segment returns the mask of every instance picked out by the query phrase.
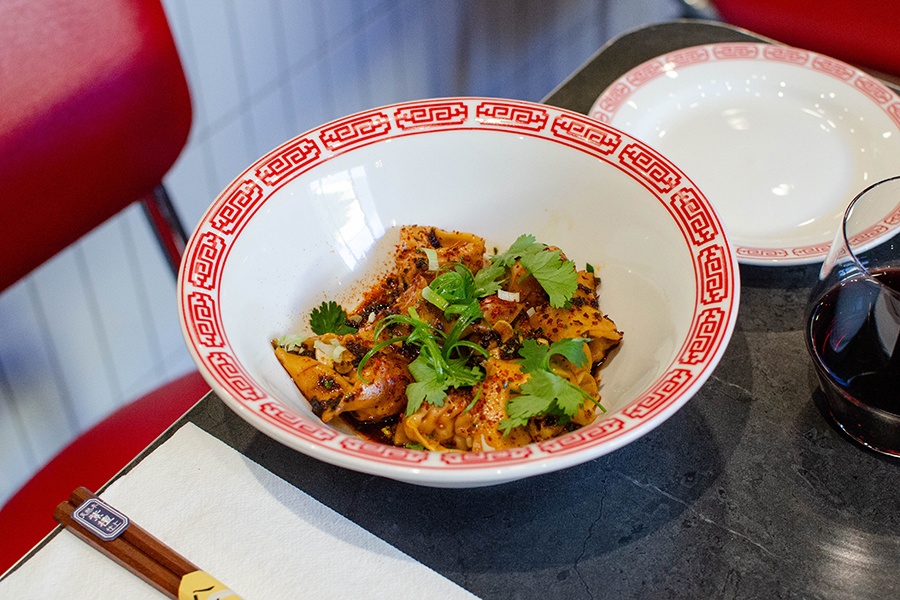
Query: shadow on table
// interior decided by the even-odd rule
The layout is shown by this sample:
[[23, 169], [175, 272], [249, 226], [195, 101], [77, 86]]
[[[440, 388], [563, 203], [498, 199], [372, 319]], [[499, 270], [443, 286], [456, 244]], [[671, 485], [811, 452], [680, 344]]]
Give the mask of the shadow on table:
[[[519, 573], [535, 579], [534, 585], [562, 585], [570, 577], [575, 581], [579, 563], [611, 559], [623, 549], [641, 545], [664, 529], [689, 528], [722, 516], [699, 513], [692, 505], [717, 481], [742, 434], [749, 410], [749, 379], [724, 383], [714, 375], [696, 397], [659, 427], [620, 450], [573, 468], [497, 486], [468, 489], [440, 489], [415, 486], [332, 467], [286, 449], [273, 449], [273, 443], [260, 435], [242, 449], [243, 453], [404, 552], [477, 593], [496, 596], [488, 587], [496, 574]], [[727, 361], [744, 362], [747, 349], [740, 334], [735, 335], [727, 352]], [[667, 542], [661, 553], [679, 553], [678, 543]], [[722, 499], [722, 510], [727, 510], [727, 499]]]

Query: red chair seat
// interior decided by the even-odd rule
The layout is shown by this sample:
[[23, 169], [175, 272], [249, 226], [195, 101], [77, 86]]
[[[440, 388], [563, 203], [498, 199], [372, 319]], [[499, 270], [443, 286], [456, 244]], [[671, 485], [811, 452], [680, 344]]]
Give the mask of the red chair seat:
[[93, 490], [99, 489], [131, 460], [196, 403], [210, 388], [198, 372], [193, 372], [163, 386], [118, 410], [101, 422], [81, 435], [58, 454], [15, 494], [0, 511], [0, 530], [3, 540], [0, 544], [0, 574], [5, 571], [44, 537], [56, 524], [53, 518], [53, 510], [58, 503], [67, 499], [72, 490], [81, 485]]
[[849, 2], [845, 0], [713, 0], [713, 5], [723, 21], [747, 29], [790, 45], [826, 54], [852, 64], [889, 75], [900, 76], [900, 44], [896, 43], [900, 35], [900, 7], [894, 2], [885, 1], [865, 2]]

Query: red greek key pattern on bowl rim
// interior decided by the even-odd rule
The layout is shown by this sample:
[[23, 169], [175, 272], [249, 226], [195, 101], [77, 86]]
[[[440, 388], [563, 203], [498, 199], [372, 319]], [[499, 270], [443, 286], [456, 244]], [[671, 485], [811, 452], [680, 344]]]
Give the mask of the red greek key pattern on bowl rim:
[[850, 238], [848, 241], [851, 247], [863, 244], [873, 239], [875, 239], [888, 232], [890, 228], [888, 225], [882, 222], [872, 226]]
[[712, 54], [712, 59], [721, 60], [732, 60], [755, 59], [760, 56], [761, 49], [759, 45], [738, 43], [734, 44], [725, 43], [723, 44], [716, 44], [711, 46]]
[[261, 160], [259, 166], [255, 169], [254, 174], [260, 181], [269, 186], [276, 186], [283, 180], [297, 176], [318, 160], [322, 154], [322, 149], [314, 139], [306, 137], [297, 138], [273, 151]]
[[259, 400], [264, 398], [265, 394], [255, 384], [251, 376], [247, 373], [230, 352], [217, 350], [207, 354], [207, 366], [216, 374], [220, 381], [225, 381], [231, 391], [244, 400]]
[[825, 73], [842, 80], [849, 81], [855, 76], [856, 70], [844, 63], [821, 55], [815, 55], [811, 63], [811, 67], [815, 70]]
[[[647, 146], [636, 142], [632, 142], [625, 145], [619, 154], [619, 163], [625, 170], [629, 171], [648, 184], [656, 193], [667, 194], [677, 187], [682, 181], [683, 176], [672, 164], [658, 153]], [[707, 211], [707, 215], [713, 215]]]
[[781, 248], [764, 248], [741, 246], [736, 247], [736, 253], [740, 256], [751, 258], [784, 259], [790, 256], [789, 250]]
[[726, 256], [722, 247], [715, 245], [710, 245], [701, 249], [697, 254], [697, 270], [700, 276], [700, 305], [707, 306], [720, 303], [728, 295], [729, 274], [728, 272], [730, 257]]
[[626, 428], [626, 422], [618, 417], [614, 416], [600, 420], [594, 427], [583, 428], [559, 437], [537, 444], [541, 450], [549, 454], [554, 454], [562, 452], [570, 452], [583, 446], [597, 443], [605, 439], [613, 437]]
[[212, 290], [217, 286], [224, 260], [224, 254], [226, 250], [226, 243], [224, 237], [213, 231], [205, 231], [196, 236], [194, 242], [186, 254], [187, 258], [185, 262], [188, 282], [199, 289]]
[[630, 85], [634, 87], [639, 87], [650, 81], [654, 80], [665, 72], [665, 62], [660, 60], [653, 60], [645, 63], [634, 69], [627, 74], [625, 78]]
[[887, 87], [874, 79], [863, 75], [856, 78], [854, 83], [855, 87], [865, 94], [878, 104], [883, 105], [891, 101], [895, 96]]
[[404, 106], [397, 109], [394, 113], [394, 119], [400, 129], [409, 130], [416, 128], [429, 127], [455, 126], [462, 125], [468, 119], [469, 113], [467, 105], [459, 101], [435, 101], [419, 103], [413, 106]]
[[694, 187], [685, 186], [678, 189], [672, 196], [670, 203], [672, 211], [679, 216], [678, 222], [686, 225], [686, 231], [694, 245], [700, 246], [714, 240], [721, 232], [721, 228], [717, 226], [717, 221], [704, 207], [700, 194]]
[[793, 255], [803, 257], [817, 257], [826, 255], [830, 247], [830, 244], [816, 244], [812, 245], [792, 248], [791, 251]]
[[196, 345], [207, 348], [224, 348], [224, 340], [221, 330], [221, 324], [215, 298], [211, 294], [198, 290], [188, 294], [186, 300], [187, 307], [192, 321], [196, 326], [190, 330], [192, 340]]
[[677, 368], [670, 371], [648, 392], [642, 397], [621, 411], [631, 419], [642, 420], [648, 418], [662, 410], [667, 404], [666, 400], [676, 393], [680, 392], [688, 386], [692, 377], [691, 371], [684, 368]]
[[795, 48], [772, 44], [774, 45], [763, 45], [763, 50], [762, 54], [765, 59], [773, 61], [782, 62], [798, 65], [805, 65], [811, 56], [809, 52]]
[[579, 146], [586, 151], [603, 156], [609, 156], [615, 153], [621, 145], [622, 137], [618, 131], [596, 121], [579, 115], [567, 114], [561, 114], [554, 119], [551, 126], [551, 130], [558, 138], [566, 140]]
[[[362, 458], [400, 467], [414, 465], [418, 469], [490, 469], [569, 454], [614, 440], [650, 423], [657, 414], [686, 400], [685, 392], [708, 375], [710, 358], [722, 351], [736, 314], [737, 275], [734, 260], [717, 260], [732, 255], [712, 208], [681, 172], [653, 150], [610, 126], [569, 111], [526, 102], [477, 98], [456, 98], [404, 103], [360, 113], [322, 126], [289, 140], [250, 166], [211, 206], [189, 242], [179, 281], [179, 309], [194, 355], [224, 399], [288, 436], [315, 444], [324, 454]], [[707, 268], [707, 275], [697, 274], [697, 308], [688, 337], [669, 370], [628, 407], [577, 431], [538, 445], [498, 452], [437, 454], [380, 445], [340, 433], [322, 424], [312, 423], [267, 394], [265, 385], [255, 382], [234, 354], [219, 314], [218, 294], [224, 266], [230, 250], [248, 222], [274, 194], [294, 178], [348, 149], [400, 136], [480, 129], [533, 136], [597, 157], [643, 184], [671, 212], [685, 235], [685, 244], [698, 266]], [[691, 210], [671, 211], [674, 197], [684, 201], [687, 188], [692, 190]], [[413, 127], [416, 120], [443, 123], [437, 127]], [[701, 280], [710, 306], [701, 306]], [[321, 148], [314, 140], [329, 140]], [[404, 120], [406, 127], [400, 127], [395, 119]], [[715, 255], [716, 261], [698, 258]], [[467, 118], [459, 121], [464, 107]], [[296, 153], [304, 148], [317, 151]]]
[[885, 224], [893, 226], [900, 225], [900, 204], [898, 204], [884, 219], [883, 221]]
[[447, 465], [459, 467], [491, 465], [501, 463], [519, 462], [533, 455], [532, 449], [528, 446], [516, 448], [506, 449], [487, 452], [459, 452], [445, 453], [440, 455], [442, 462]]
[[294, 432], [305, 439], [324, 442], [334, 439], [339, 436], [338, 432], [325, 426], [312, 423], [300, 417], [296, 412], [287, 409], [279, 402], [268, 400], [257, 405], [257, 412], [284, 430]]
[[350, 453], [358, 455], [381, 462], [418, 465], [428, 459], [429, 454], [423, 451], [391, 446], [353, 437], [344, 437], [341, 441], [341, 447]]
[[700, 317], [696, 322], [694, 329], [689, 337], [691, 341], [680, 357], [682, 363], [690, 365], [700, 364], [708, 360], [715, 347], [715, 342], [721, 334], [721, 328], [726, 326], [727, 315], [719, 306], [703, 310]]
[[319, 132], [319, 139], [323, 146], [332, 152], [361, 144], [370, 143], [376, 139], [388, 137], [393, 127], [387, 113], [381, 110], [375, 110], [354, 115], [340, 120], [326, 126]]
[[490, 100], [486, 100], [476, 105], [475, 114], [479, 121], [486, 124], [506, 126], [526, 129], [534, 131], [540, 131], [545, 127], [549, 119], [548, 111], [539, 106], [523, 106], [518, 103]]
[[900, 128], [900, 102], [892, 102], [887, 108], [886, 106], [886, 111], [896, 125]]
[[607, 113], [615, 113], [621, 105], [628, 97], [634, 89], [623, 82], [617, 82], [612, 85], [602, 97], [598, 100], [601, 110], [597, 117], [608, 119]]
[[252, 180], [244, 180], [233, 189], [218, 207], [215, 214], [211, 217], [210, 221], [212, 228], [225, 235], [230, 235], [236, 232], [252, 215], [262, 198], [263, 193], [260, 185]]

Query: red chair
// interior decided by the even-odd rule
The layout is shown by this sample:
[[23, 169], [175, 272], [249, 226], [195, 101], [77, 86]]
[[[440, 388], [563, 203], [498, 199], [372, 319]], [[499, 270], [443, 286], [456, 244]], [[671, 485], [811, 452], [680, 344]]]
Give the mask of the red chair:
[[[0, 291], [7, 288], [61, 250], [135, 201], [141, 201], [156, 231], [169, 264], [176, 269], [186, 238], [161, 183], [186, 143], [191, 123], [190, 94], [165, 15], [158, 0], [5, 0], [0, 5], [0, 194], [3, 217], [0, 228]], [[54, 527], [53, 508], [79, 484], [97, 490], [210, 389], [195, 371], [122, 408], [75, 440], [41, 470], [0, 509], [0, 574], [6, 570]]]
[[737, 26], [790, 45], [822, 53], [880, 74], [896, 77], [900, 76], [900, 44], [896, 43], [900, 35], [900, 7], [894, 2], [885, 1], [865, 2], [849, 2], [845, 0], [712, 0], [712, 4], [722, 21]]

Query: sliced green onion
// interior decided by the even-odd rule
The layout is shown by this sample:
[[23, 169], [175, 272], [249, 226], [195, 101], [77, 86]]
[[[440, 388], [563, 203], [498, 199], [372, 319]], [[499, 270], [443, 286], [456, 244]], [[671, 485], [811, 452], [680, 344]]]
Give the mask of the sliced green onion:
[[501, 289], [497, 291], [497, 295], [500, 300], [516, 302], [519, 302], [520, 296], [519, 292], [510, 292]]
[[439, 270], [439, 265], [437, 253], [435, 249], [431, 248], [420, 248], [421, 251], [425, 253], [428, 260], [428, 271], [433, 272]]
[[299, 348], [302, 343], [306, 340], [305, 336], [297, 334], [289, 334], [276, 339], [277, 344], [289, 352]]
[[423, 298], [435, 306], [440, 310], [445, 310], [449, 304], [449, 302], [441, 296], [430, 287], [425, 287], [421, 293]]
[[346, 350], [336, 338], [327, 343], [326, 343], [318, 339], [314, 341], [314, 347], [318, 353], [322, 353], [320, 358], [317, 354], [317, 359], [321, 362], [321, 357], [327, 358], [334, 362], [341, 362], [341, 357]]
[[473, 398], [469, 404], [464, 408], [462, 412], [465, 413], [472, 409], [480, 398], [482, 386], [478, 386], [478, 388], [473, 396]]

